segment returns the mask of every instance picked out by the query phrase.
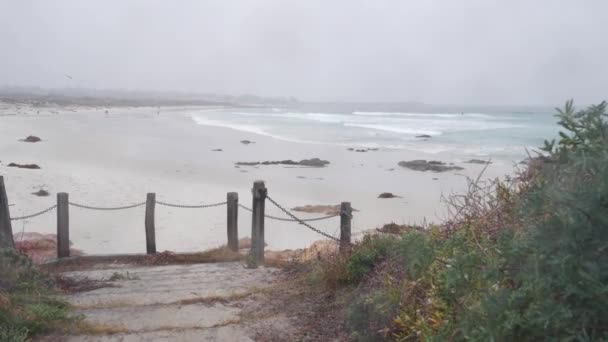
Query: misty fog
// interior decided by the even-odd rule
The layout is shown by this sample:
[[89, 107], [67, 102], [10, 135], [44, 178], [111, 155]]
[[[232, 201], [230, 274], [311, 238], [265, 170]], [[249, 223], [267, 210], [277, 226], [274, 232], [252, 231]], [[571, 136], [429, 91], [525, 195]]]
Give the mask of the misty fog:
[[302, 100], [381, 101], [414, 101], [449, 104], [558, 104], [573, 96], [580, 104], [600, 101], [608, 84], [608, 44], [606, 22], [607, 1], [496, 1], [478, 0], [456, 1], [296, 1], [273, 0], [257, 1], [117, 1], [4, 1], [0, 3], [0, 86], [37, 86], [49, 88], [85, 88], [197, 92], [239, 95], [247, 93], [265, 96], [294, 96]]

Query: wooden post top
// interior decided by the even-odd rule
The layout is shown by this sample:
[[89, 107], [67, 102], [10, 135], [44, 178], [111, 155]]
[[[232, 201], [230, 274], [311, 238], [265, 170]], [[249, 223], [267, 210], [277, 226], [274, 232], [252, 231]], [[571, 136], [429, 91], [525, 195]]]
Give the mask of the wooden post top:
[[253, 197], [257, 199], [258, 198], [265, 198], [267, 194], [267, 189], [266, 189], [264, 181], [258, 180], [254, 182], [252, 190]]
[[340, 215], [346, 215], [352, 218], [352, 210], [351, 203], [349, 202], [342, 202], [341, 205]]

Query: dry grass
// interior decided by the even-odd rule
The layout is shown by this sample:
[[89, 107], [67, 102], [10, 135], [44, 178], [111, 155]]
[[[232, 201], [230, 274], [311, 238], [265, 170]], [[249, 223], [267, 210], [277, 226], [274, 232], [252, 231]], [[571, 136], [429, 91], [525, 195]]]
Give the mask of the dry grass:
[[240, 300], [248, 297], [255, 293], [260, 292], [260, 289], [252, 289], [245, 292], [238, 293], [234, 293], [226, 296], [220, 296], [198, 297], [181, 300], [167, 304], [168, 305], [181, 305], [204, 304], [211, 304], [220, 303], [225, 304], [234, 301]]
[[40, 268], [48, 272], [57, 273], [75, 271], [94, 268], [99, 269], [103, 269], [105, 265], [114, 266], [117, 264], [125, 264], [147, 266], [152, 266], [178, 264], [189, 264], [237, 261], [244, 260], [245, 256], [237, 252], [231, 250], [224, 246], [206, 251], [194, 253], [175, 253], [168, 251], [150, 255], [140, 254], [129, 255], [129, 254], [120, 255], [100, 256], [88, 255], [56, 260], [55, 261], [40, 265]]
[[113, 325], [97, 323], [93, 323], [85, 321], [81, 321], [67, 328], [61, 333], [70, 334], [97, 335], [108, 335], [126, 333], [131, 332], [125, 326], [119, 325]]
[[448, 218], [442, 226], [442, 230], [447, 236], [459, 229], [465, 227], [473, 227], [491, 236], [495, 236], [501, 229], [518, 227], [520, 223], [516, 221], [519, 217], [514, 212], [519, 199], [524, 194], [534, 178], [535, 174], [524, 172], [517, 173], [515, 177], [510, 177], [503, 180], [498, 179], [481, 180], [488, 164], [484, 168], [475, 179], [467, 177], [467, 190], [461, 194], [442, 195], [442, 202], [447, 206]]

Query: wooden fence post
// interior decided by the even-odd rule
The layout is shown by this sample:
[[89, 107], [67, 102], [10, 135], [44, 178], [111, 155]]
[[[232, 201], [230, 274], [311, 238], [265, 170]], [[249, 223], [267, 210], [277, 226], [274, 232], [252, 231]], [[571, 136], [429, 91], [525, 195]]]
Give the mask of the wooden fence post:
[[145, 224], [146, 244], [146, 248], [147, 254], [156, 254], [155, 228], [155, 206], [156, 202], [155, 197], [155, 193], [148, 193], [146, 199]]
[[57, 254], [58, 258], [70, 257], [69, 221], [69, 200], [68, 193], [61, 192], [57, 194]]
[[260, 264], [264, 262], [264, 247], [265, 243], [264, 238], [264, 227], [265, 205], [267, 190], [263, 181], [254, 181], [252, 192], [253, 197], [252, 210], [252, 234], [251, 253], [256, 263]]
[[238, 244], [238, 193], [234, 192], [228, 192], [227, 195], [227, 237], [228, 241], [227, 245], [230, 250], [237, 252], [239, 247]]
[[0, 248], [14, 248], [14, 240], [12, 230], [8, 200], [4, 182], [3, 176], [0, 176]]
[[352, 210], [350, 202], [342, 202], [340, 212], [340, 251], [346, 251], [350, 249], [351, 243], [351, 228]]

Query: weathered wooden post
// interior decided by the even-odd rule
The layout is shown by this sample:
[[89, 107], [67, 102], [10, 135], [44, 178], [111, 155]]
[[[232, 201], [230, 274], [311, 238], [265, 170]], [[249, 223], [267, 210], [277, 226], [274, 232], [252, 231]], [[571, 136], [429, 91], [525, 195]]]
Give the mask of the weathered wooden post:
[[0, 248], [14, 248], [14, 240], [12, 230], [8, 200], [3, 176], [0, 176]]
[[267, 193], [267, 190], [263, 181], [254, 181], [252, 192], [253, 197], [252, 210], [252, 234], [251, 253], [255, 261], [259, 264], [264, 262], [264, 227], [265, 205], [265, 201]]
[[233, 251], [238, 251], [238, 193], [234, 192], [228, 192], [227, 195], [227, 230], [228, 248]]
[[155, 193], [148, 193], [146, 200], [145, 223], [146, 244], [146, 248], [147, 254], [156, 254], [155, 229], [155, 203], [156, 205], [155, 197]]
[[349, 251], [351, 244], [351, 230], [352, 210], [350, 202], [342, 202], [340, 212], [340, 252]]
[[68, 193], [61, 192], [57, 194], [57, 254], [58, 258], [70, 257], [70, 252], [69, 225], [69, 200]]

